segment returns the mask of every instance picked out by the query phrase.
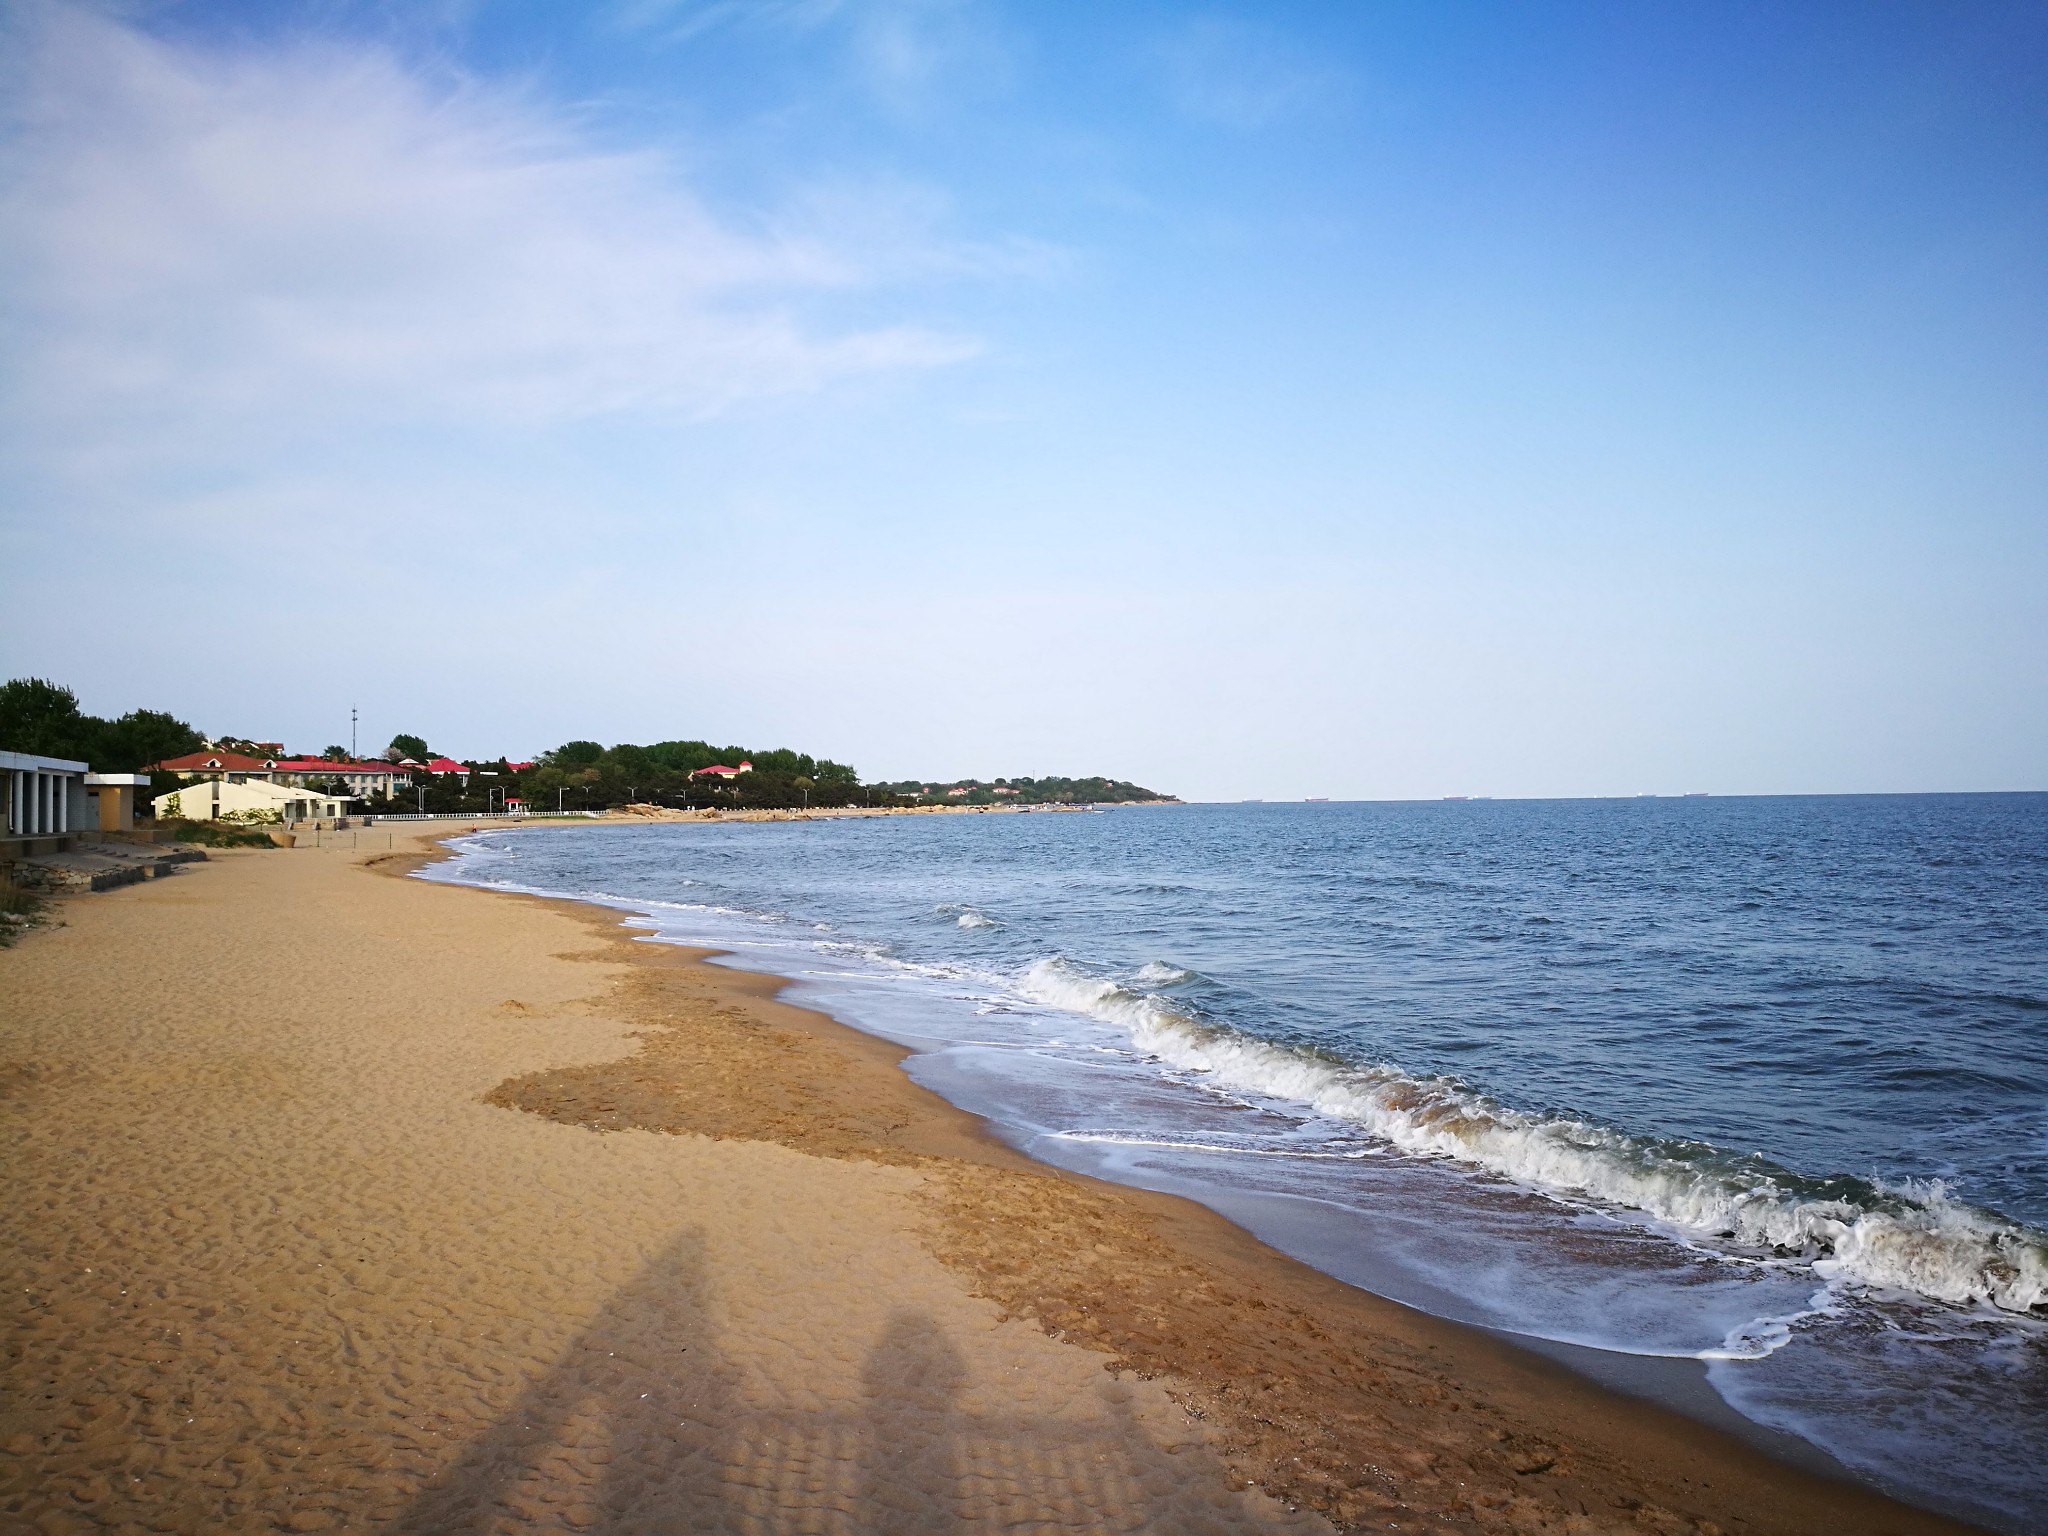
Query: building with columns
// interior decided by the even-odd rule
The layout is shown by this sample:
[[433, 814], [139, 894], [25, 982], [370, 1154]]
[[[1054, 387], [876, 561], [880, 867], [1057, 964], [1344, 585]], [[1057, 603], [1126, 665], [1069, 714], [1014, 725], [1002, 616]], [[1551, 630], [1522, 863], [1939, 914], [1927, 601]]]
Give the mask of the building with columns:
[[5, 797], [5, 836], [19, 854], [33, 851], [25, 844], [50, 839], [67, 839], [81, 832], [97, 829], [97, 809], [88, 794], [88, 763], [0, 750], [0, 791]]

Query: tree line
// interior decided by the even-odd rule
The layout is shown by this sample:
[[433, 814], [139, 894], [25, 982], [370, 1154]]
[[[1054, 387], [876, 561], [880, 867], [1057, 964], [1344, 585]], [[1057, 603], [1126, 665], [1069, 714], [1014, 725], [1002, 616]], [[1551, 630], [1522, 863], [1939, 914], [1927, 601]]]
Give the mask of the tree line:
[[[533, 810], [603, 810], [634, 802], [698, 809], [789, 809], [869, 806], [1120, 803], [1170, 798], [1132, 783], [1102, 777], [927, 781], [864, 784], [853, 766], [787, 748], [759, 750], [692, 739], [641, 744], [571, 740], [515, 771], [506, 759], [465, 761], [469, 778], [418, 773], [393, 796], [364, 801], [365, 811], [485, 814], [516, 798]], [[0, 749], [85, 762], [96, 772], [137, 772], [149, 764], [212, 747], [263, 755], [260, 743], [226, 736], [210, 741], [198, 729], [166, 712], [138, 708], [111, 720], [85, 714], [71, 688], [31, 676], [0, 684]], [[390, 761], [428, 762], [439, 756], [419, 734], [398, 733], [383, 754]], [[700, 776], [697, 769], [746, 763], [752, 768], [736, 777]], [[157, 774], [150, 793], [164, 793], [178, 785], [177, 775]], [[350, 757], [344, 748], [330, 745], [320, 755], [339, 765]], [[328, 792], [347, 793], [338, 777], [312, 785]]]
[[945, 782], [905, 781], [883, 786], [893, 795], [910, 803], [995, 804], [1103, 804], [1163, 801], [1175, 798], [1130, 782], [1097, 776], [1076, 778], [1054, 777], [1024, 777], [986, 781], [967, 779]]
[[[467, 785], [453, 775], [418, 775], [390, 801], [370, 801], [368, 810], [406, 810], [461, 814], [483, 813], [515, 797], [534, 810], [600, 810], [635, 802], [678, 808], [793, 809], [897, 804], [886, 789], [863, 785], [854, 767], [787, 748], [760, 750], [693, 739], [607, 746], [591, 740], [571, 740], [542, 755], [530, 766], [516, 772], [504, 759], [464, 761], [471, 773]], [[394, 738], [387, 756], [425, 762], [436, 755], [420, 736], [404, 733]], [[736, 768], [750, 762], [750, 770], [735, 777], [698, 776], [696, 770], [717, 766]]]
[[93, 772], [134, 773], [151, 763], [201, 749], [208, 745], [204, 736], [189, 724], [165, 712], [137, 709], [110, 720], [84, 713], [72, 689], [45, 679], [30, 677], [0, 683], [0, 749], [87, 763]]

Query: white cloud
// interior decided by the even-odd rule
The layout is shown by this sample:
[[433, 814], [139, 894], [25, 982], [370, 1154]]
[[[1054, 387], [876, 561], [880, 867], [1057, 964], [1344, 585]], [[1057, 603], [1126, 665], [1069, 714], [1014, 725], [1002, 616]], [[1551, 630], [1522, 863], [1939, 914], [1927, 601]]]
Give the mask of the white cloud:
[[1257, 128], [1295, 115], [1329, 109], [1350, 95], [1351, 82], [1342, 70], [1306, 53], [1291, 41], [1268, 29], [1231, 18], [1214, 16], [1191, 19], [1162, 47], [1168, 91], [1175, 104], [1188, 115], [1235, 128]]
[[788, 40], [831, 34], [846, 76], [874, 105], [891, 114], [918, 116], [941, 100], [983, 96], [1006, 89], [1012, 79], [1016, 37], [983, 0], [711, 0], [620, 0], [609, 13], [613, 26], [663, 44], [688, 43], [719, 29], [744, 30]]
[[465, 81], [431, 84], [384, 50], [329, 41], [266, 49], [213, 50], [167, 43], [97, 14], [54, 6], [17, 14], [7, 92], [15, 102], [0, 163], [0, 255], [18, 417], [180, 433], [196, 424], [385, 421], [532, 424], [626, 410], [708, 415], [745, 400], [812, 391], [848, 376], [933, 367], [971, 354], [972, 342], [906, 324], [831, 329], [803, 317], [810, 296], [845, 294], [926, 262], [918, 253], [877, 249], [873, 220], [841, 249], [831, 227], [806, 214], [800, 234], [779, 232], [769, 212], [745, 229], [692, 197], [662, 154], [600, 150], [531, 98]]

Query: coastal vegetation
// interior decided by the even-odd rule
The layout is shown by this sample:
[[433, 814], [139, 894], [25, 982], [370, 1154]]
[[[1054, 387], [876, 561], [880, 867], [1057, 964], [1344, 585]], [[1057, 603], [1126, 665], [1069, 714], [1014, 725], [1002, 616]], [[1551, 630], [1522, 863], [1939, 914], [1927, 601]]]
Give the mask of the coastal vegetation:
[[[359, 802], [369, 813], [487, 814], [516, 799], [532, 810], [595, 811], [637, 802], [677, 808], [740, 810], [869, 807], [1117, 804], [1172, 799], [1134, 783], [1101, 776], [934, 780], [864, 783], [855, 767], [790, 748], [756, 749], [692, 738], [609, 745], [576, 738], [515, 767], [507, 758], [463, 760], [461, 773], [415, 771], [390, 795]], [[134, 772], [148, 764], [211, 747], [265, 757], [277, 746], [229, 735], [211, 738], [166, 712], [138, 709], [111, 720], [85, 714], [70, 688], [33, 676], [0, 684], [0, 748], [88, 762], [95, 772]], [[423, 734], [396, 733], [383, 756], [424, 765], [438, 758]], [[168, 793], [182, 781], [176, 775], [158, 774], [149, 793]], [[347, 786], [340, 778], [313, 781], [310, 787], [344, 795]], [[318, 755], [342, 765], [350, 757], [345, 749], [332, 745]]]
[[72, 689], [44, 679], [27, 676], [0, 683], [0, 749], [88, 763], [93, 772], [136, 772], [148, 763], [205, 748], [207, 740], [192, 726], [165, 712], [137, 709], [111, 720], [84, 714]]
[[43, 915], [45, 903], [37, 894], [17, 884], [9, 875], [0, 874], [0, 947], [5, 947], [38, 922]]
[[236, 813], [230, 813], [216, 820], [169, 820], [159, 823], [176, 842], [223, 848], [271, 848], [277, 846], [262, 828]]
[[[391, 801], [369, 801], [367, 809], [477, 815], [519, 798], [532, 810], [601, 810], [631, 802], [679, 808], [770, 809], [828, 808], [899, 803], [887, 790], [863, 785], [854, 767], [787, 748], [759, 750], [733, 745], [720, 747], [701, 740], [670, 740], [647, 745], [621, 743], [610, 746], [581, 739], [568, 741], [516, 771], [504, 758], [466, 762], [466, 774], [419, 775]], [[745, 772], [712, 775], [707, 769], [739, 769]]]
[[943, 782], [905, 781], [884, 786], [894, 797], [910, 803], [987, 805], [996, 804], [1102, 804], [1170, 801], [1175, 798], [1130, 782], [1096, 776], [1080, 778], [1056, 777], [1024, 777], [986, 781], [966, 779]]
[[763, 750], [691, 740], [605, 746], [592, 740], [571, 740], [516, 770], [504, 759], [469, 761], [467, 779], [454, 774], [419, 775], [391, 801], [371, 802], [367, 809], [481, 815], [515, 798], [535, 812], [601, 810], [635, 802], [684, 809], [803, 809], [807, 808], [1109, 804], [1160, 801], [1172, 798], [1130, 782], [1098, 776], [902, 782], [865, 784], [852, 766], [786, 748]]

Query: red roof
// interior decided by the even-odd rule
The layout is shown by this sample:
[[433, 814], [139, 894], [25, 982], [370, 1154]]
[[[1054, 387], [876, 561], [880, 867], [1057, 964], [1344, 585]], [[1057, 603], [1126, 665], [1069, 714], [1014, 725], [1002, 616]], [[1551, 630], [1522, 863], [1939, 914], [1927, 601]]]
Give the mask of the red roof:
[[517, 773], [528, 771], [536, 766], [534, 762], [509, 762], [505, 765], [509, 771]]
[[726, 776], [736, 776], [751, 767], [751, 763], [745, 763], [738, 767], [734, 767], [723, 765], [712, 765], [693, 770], [691, 776], [709, 775]]
[[373, 761], [339, 761], [306, 758], [277, 761], [274, 766], [279, 771], [306, 773], [328, 772], [333, 773], [373, 773], [396, 774], [402, 771], [390, 763]]
[[143, 771], [182, 772], [223, 771], [240, 772], [266, 772], [275, 767], [275, 760], [260, 759], [226, 751], [200, 751], [165, 760], [147, 766]]
[[464, 764], [444, 757], [437, 757], [426, 765], [426, 771], [436, 774], [465, 774], [471, 771]]

